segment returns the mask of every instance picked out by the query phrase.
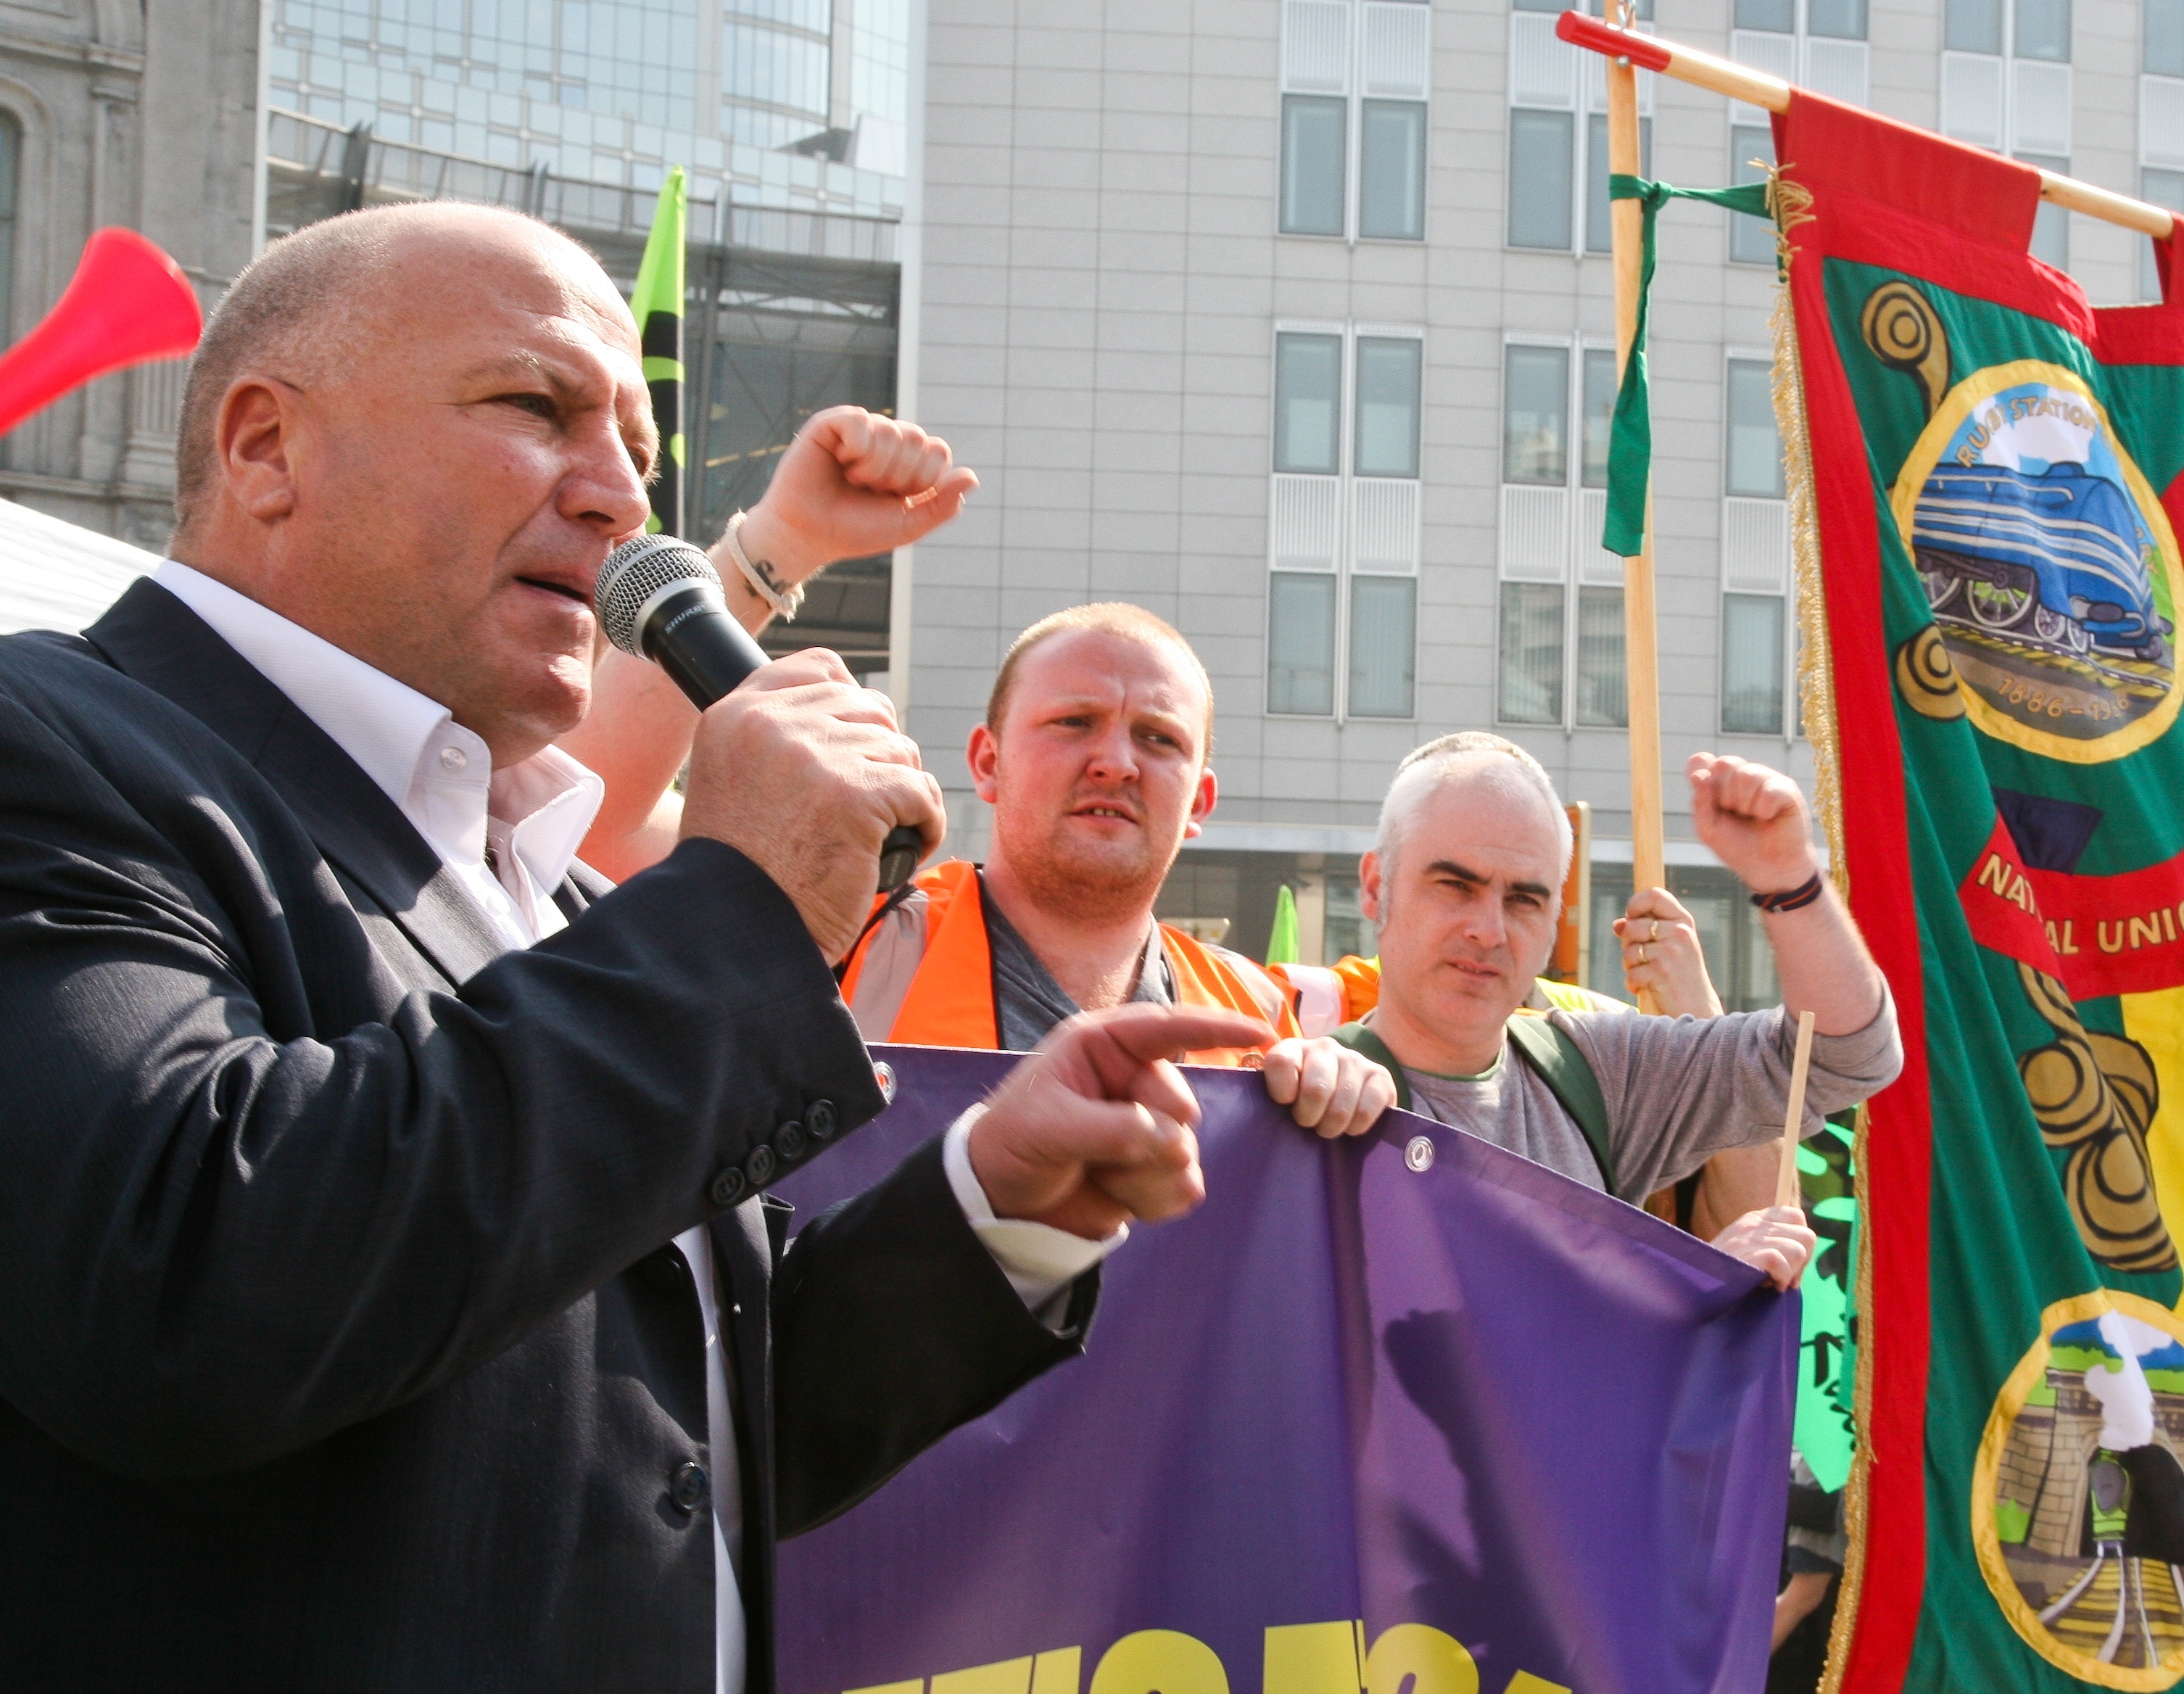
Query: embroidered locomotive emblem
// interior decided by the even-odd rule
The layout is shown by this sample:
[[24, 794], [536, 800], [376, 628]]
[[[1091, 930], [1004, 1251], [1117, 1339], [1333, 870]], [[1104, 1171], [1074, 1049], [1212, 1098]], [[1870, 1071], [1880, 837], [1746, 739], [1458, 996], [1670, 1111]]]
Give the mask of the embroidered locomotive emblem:
[[1892, 493], [1892, 514], [1970, 715], [1981, 731], [2032, 751], [2077, 762], [2100, 762], [2143, 747], [2173, 722], [2180, 705], [2173, 636], [2184, 574], [2175, 535], [2158, 499], [2120, 442], [2102, 405], [2076, 372], [2038, 360], [1987, 366], [1947, 387], [1947, 342], [1941, 322], [1919, 291], [1897, 281], [1875, 291], [1863, 316], [1868, 343], [1884, 361], [1914, 378], [1930, 415]]

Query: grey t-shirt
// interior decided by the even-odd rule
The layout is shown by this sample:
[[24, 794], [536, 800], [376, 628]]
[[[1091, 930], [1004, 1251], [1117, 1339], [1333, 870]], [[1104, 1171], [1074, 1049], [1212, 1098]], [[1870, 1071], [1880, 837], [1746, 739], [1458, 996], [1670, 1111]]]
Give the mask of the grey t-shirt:
[[[999, 1043], [1003, 1050], [1030, 1052], [1056, 1025], [1081, 1011], [987, 893], [983, 904], [994, 972]], [[1131, 1000], [1168, 1003], [1174, 996], [1166, 958], [1160, 953], [1157, 928], [1150, 929], [1146, 951]]]
[[[1028, 1052], [1059, 1023], [1081, 1011], [988, 893], [984, 903], [995, 985], [998, 1035], [1003, 1050]], [[1156, 922], [1150, 926], [1131, 1000], [1173, 1005], [1177, 998], [1174, 973], [1162, 945], [1162, 932]], [[1222, 961], [1259, 1000], [1262, 1015], [1275, 1023], [1282, 1004], [1279, 988], [1246, 958], [1227, 949], [1208, 946], [1207, 950]]]
[[[1700, 1168], [1717, 1151], [1779, 1139], [1787, 1102], [1796, 1028], [1779, 1008], [1707, 1019], [1555, 1011], [1551, 1019], [1572, 1037], [1591, 1063], [1607, 1106], [1618, 1193], [1637, 1201]], [[1582, 1133], [1535, 1069], [1509, 1050], [1506, 1037], [1502, 1055], [1491, 1070], [1475, 1078], [1450, 1078], [1405, 1067], [1414, 1112], [1490, 1141], [1596, 1189], [1603, 1187], [1598, 1165]], [[1855, 1034], [1814, 1037], [1802, 1134], [1816, 1134], [1825, 1117], [1867, 1098], [1896, 1078], [1903, 1062], [1892, 1000], [1886, 1000], [1873, 1023]]]

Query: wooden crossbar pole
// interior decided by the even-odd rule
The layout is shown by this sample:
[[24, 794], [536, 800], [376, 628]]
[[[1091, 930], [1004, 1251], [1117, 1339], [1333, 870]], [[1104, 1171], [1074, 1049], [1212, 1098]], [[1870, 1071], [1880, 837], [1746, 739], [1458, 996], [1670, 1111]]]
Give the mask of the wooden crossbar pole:
[[[1634, 891], [1665, 884], [1652, 489], [1648, 486], [1641, 552], [1624, 565], [1624, 654], [1630, 781]], [[1637, 201], [1620, 200], [1610, 204], [1618, 380], [1631, 355], [1642, 283], [1642, 213]], [[1644, 174], [1635, 69], [1626, 57], [1612, 58], [1606, 68], [1607, 120], [1609, 170], [1614, 173], [1635, 176]], [[1641, 1010], [1652, 1013], [1659, 1009], [1650, 989], [1640, 993]]]
[[[1793, 86], [1778, 78], [1694, 49], [1622, 29], [1578, 12], [1564, 12], [1557, 20], [1557, 33], [1563, 41], [1609, 56], [1610, 146], [1613, 148], [1613, 75], [1619, 64], [1642, 68], [1778, 113], [1787, 110]], [[2166, 209], [2044, 170], [2040, 172], [2042, 198], [2062, 208], [2140, 231], [2157, 240], [2169, 240], [2176, 226], [2177, 215]]]

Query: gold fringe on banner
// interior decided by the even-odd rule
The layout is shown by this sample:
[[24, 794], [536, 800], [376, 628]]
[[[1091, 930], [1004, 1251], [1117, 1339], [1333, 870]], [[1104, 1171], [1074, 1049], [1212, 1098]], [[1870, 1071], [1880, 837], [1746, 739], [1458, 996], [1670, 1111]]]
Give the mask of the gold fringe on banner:
[[1777, 223], [1780, 278], [1770, 321], [1774, 346], [1773, 401], [1782, 446], [1799, 632], [1798, 694], [1802, 729], [1815, 754], [1816, 805], [1830, 849], [1830, 876], [1839, 893], [1847, 898], [1847, 867], [1843, 852], [1839, 755], [1817, 510], [1796, 321], [1789, 283], [1789, 268], [1796, 250], [1791, 231], [1813, 219], [1811, 190], [1786, 176], [1790, 166], [1768, 168], [1768, 205]]
[[[1841, 764], [1813, 460], [1790, 276], [1797, 253], [1791, 231], [1814, 219], [1812, 190], [1788, 176], [1791, 165], [1768, 167], [1768, 205], [1777, 223], [1779, 283], [1769, 324], [1774, 343], [1773, 400], [1782, 445], [1799, 636], [1798, 691], [1802, 729], [1815, 755], [1815, 805], [1829, 848], [1830, 881], [1847, 902], [1849, 891], [1842, 824]], [[1856, 1443], [1843, 1502], [1847, 1546], [1820, 1694], [1838, 1694], [1858, 1615], [1864, 1569], [1869, 1452], [1862, 1439]], [[1868, 1429], [1873, 1394], [1869, 1332], [1872, 1298], [1869, 1239], [1862, 1230], [1853, 1279], [1862, 1344], [1857, 1349], [1852, 1410], [1858, 1432]], [[1868, 1112], [1858, 1107], [1853, 1140], [1854, 1179], [1862, 1184], [1867, 1156]]]

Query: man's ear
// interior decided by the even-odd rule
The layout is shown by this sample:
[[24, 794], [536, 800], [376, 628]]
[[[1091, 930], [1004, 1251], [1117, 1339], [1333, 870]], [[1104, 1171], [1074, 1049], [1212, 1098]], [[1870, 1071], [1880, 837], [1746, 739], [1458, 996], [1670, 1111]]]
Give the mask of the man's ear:
[[1186, 839], [1201, 835], [1203, 821], [1213, 811], [1217, 802], [1217, 782], [1213, 772], [1207, 768], [1201, 771], [1184, 833]]
[[296, 391], [267, 379], [247, 376], [237, 379], [224, 395], [215, 422], [215, 449], [220, 476], [229, 498], [248, 516], [260, 522], [273, 522], [292, 515], [298, 503], [292, 457], [298, 422]]
[[976, 792], [980, 799], [989, 805], [996, 803], [997, 791], [998, 740], [983, 722], [974, 725], [968, 739], [966, 757]]
[[1383, 922], [1383, 897], [1382, 867], [1376, 850], [1368, 850], [1361, 860], [1359, 868], [1359, 908], [1365, 919], [1378, 924]]

